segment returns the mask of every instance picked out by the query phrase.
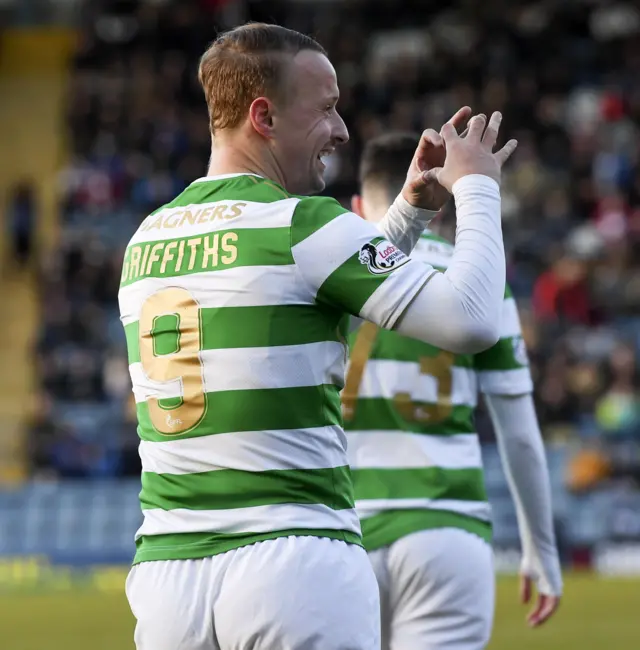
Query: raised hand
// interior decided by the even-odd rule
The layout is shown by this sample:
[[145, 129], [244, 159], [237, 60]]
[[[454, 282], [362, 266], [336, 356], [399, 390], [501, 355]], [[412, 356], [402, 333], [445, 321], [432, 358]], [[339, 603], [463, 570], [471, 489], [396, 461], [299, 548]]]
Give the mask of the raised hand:
[[[410, 166], [402, 193], [403, 197], [413, 206], [435, 211], [440, 210], [450, 197], [450, 192], [439, 183], [435, 172], [444, 166], [446, 154], [445, 143], [440, 133], [432, 129], [427, 129], [423, 133]], [[458, 110], [447, 123], [455, 131], [463, 127], [471, 114], [471, 108], [465, 106]]]
[[428, 174], [435, 175], [439, 183], [450, 192], [453, 185], [461, 177], [472, 174], [479, 174], [487, 176], [500, 183], [502, 167], [517, 147], [517, 140], [510, 140], [498, 151], [494, 153], [493, 149], [497, 140], [502, 116], [499, 112], [493, 112], [488, 126], [484, 115], [475, 116], [470, 120], [467, 135], [460, 136], [452, 125], [448, 123], [443, 126], [441, 133], [446, 151], [446, 157], [443, 165], [440, 169], [430, 170]]

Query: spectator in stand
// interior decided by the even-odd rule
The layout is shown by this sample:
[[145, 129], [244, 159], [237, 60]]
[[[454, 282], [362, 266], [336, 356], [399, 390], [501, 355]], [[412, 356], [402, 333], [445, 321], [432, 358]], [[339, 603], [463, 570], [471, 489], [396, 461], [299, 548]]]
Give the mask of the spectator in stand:
[[630, 439], [640, 442], [640, 381], [634, 349], [628, 345], [620, 344], [612, 351], [606, 372], [609, 376], [608, 387], [595, 405], [595, 417], [601, 431], [612, 437]]
[[590, 325], [595, 324], [593, 309], [590, 299], [586, 265], [581, 261], [568, 254], [561, 254], [548, 271], [542, 273], [535, 283], [533, 293], [533, 303], [535, 316], [542, 322], [559, 321], [571, 325]]
[[9, 233], [13, 263], [20, 268], [27, 266], [31, 261], [33, 252], [37, 210], [34, 188], [27, 180], [15, 185], [10, 197], [7, 210]]

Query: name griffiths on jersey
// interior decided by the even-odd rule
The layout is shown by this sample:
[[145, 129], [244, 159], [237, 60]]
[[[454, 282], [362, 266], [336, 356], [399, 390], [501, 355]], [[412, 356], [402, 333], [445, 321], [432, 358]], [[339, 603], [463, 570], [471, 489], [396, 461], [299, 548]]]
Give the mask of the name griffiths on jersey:
[[237, 244], [239, 235], [235, 232], [227, 232], [155, 242], [130, 246], [125, 253], [121, 282], [124, 285], [146, 277], [160, 277], [201, 272], [211, 270], [220, 266], [228, 266], [236, 261], [238, 254]]

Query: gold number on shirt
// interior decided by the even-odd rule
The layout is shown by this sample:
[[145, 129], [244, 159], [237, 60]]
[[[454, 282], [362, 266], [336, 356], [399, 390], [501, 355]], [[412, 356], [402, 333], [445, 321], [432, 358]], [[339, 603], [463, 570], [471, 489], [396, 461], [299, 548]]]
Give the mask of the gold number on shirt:
[[[174, 286], [154, 293], [143, 303], [139, 324], [139, 345], [142, 368], [149, 380], [165, 384], [176, 382], [180, 385], [180, 396], [175, 398], [147, 397], [151, 422], [157, 431], [165, 435], [178, 435], [196, 426], [204, 416], [206, 409], [202, 362], [200, 356], [201, 343], [200, 312], [199, 304], [188, 291]], [[162, 339], [166, 345], [161, 345]]]
[[356, 405], [363, 374], [377, 335], [378, 329], [376, 325], [370, 322], [365, 322], [360, 326], [351, 352], [348, 372], [345, 380], [345, 384], [342, 394], [342, 404], [343, 416], [345, 420], [350, 420], [354, 417]]
[[[453, 406], [452, 402], [453, 366], [456, 355], [445, 351], [440, 351], [433, 357], [420, 357], [420, 376], [427, 375], [433, 377], [437, 383], [437, 401], [433, 405], [414, 401], [412, 393], [396, 393], [393, 400], [396, 408], [407, 421], [436, 424], [445, 420], [451, 415]], [[367, 322], [360, 327], [351, 354], [350, 362], [342, 397], [344, 419], [348, 421], [354, 417], [361, 383], [365, 367], [373, 348], [378, 329], [374, 324]]]
[[394, 396], [394, 405], [406, 420], [426, 424], [436, 424], [444, 421], [452, 414], [452, 388], [453, 380], [452, 367], [456, 356], [450, 352], [440, 351], [436, 356], [420, 358], [420, 375], [433, 377], [437, 383], [437, 403], [429, 404], [414, 401], [412, 395], [408, 393], [399, 393]]

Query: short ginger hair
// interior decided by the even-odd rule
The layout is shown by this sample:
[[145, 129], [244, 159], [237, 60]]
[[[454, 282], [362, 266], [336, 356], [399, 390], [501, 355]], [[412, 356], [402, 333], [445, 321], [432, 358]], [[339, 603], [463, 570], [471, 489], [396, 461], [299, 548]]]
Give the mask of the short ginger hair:
[[324, 48], [315, 40], [296, 31], [279, 26], [261, 23], [248, 23], [219, 35], [206, 51], [200, 61], [198, 77], [204, 91], [209, 113], [210, 129], [212, 134], [220, 130], [237, 128], [246, 116], [252, 102], [258, 97], [265, 96], [278, 100], [285, 99], [285, 78], [288, 64], [295, 55], [304, 50], [310, 50], [326, 55]]

